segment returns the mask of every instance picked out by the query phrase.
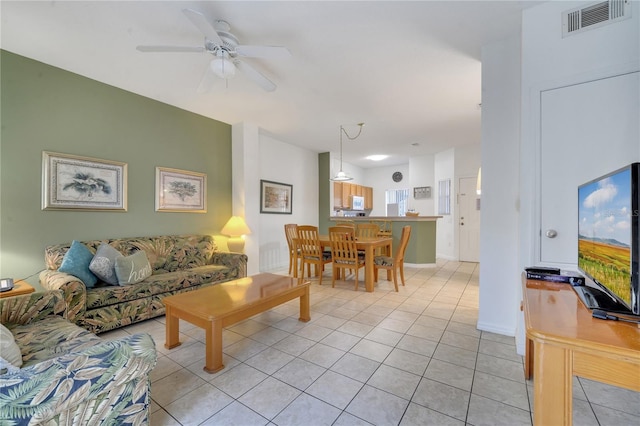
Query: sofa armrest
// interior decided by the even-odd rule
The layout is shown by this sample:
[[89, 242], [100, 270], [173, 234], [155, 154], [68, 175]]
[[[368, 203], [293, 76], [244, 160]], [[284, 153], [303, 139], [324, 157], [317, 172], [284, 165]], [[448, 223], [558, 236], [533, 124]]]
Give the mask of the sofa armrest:
[[234, 275], [237, 278], [242, 278], [247, 276], [247, 265], [248, 257], [244, 254], [239, 253], [223, 252], [217, 252], [213, 254], [212, 263], [217, 264], [225, 266], [235, 270]]
[[149, 373], [155, 366], [157, 359], [154, 342], [148, 334], [138, 334], [111, 341], [106, 341], [87, 349], [66, 354], [25, 368], [13, 373], [0, 376], [0, 423], [7, 421], [17, 424], [66, 423], [73, 419], [75, 424], [144, 424], [148, 416], [150, 382]]
[[65, 301], [67, 305], [67, 319], [72, 322], [76, 323], [83, 318], [86, 310], [86, 285], [78, 278], [69, 274], [52, 270], [45, 270], [40, 273], [39, 277], [41, 286], [48, 290], [61, 290]]
[[66, 319], [66, 304], [61, 290], [54, 290], [0, 299], [0, 323], [7, 324], [23, 325], [42, 320], [48, 316], [53, 315], [59, 315]]

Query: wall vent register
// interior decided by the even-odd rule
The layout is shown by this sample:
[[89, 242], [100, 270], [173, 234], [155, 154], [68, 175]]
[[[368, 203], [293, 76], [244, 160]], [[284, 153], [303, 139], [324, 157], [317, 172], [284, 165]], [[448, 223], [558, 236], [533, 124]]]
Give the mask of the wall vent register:
[[582, 7], [562, 12], [562, 31], [563, 37], [576, 34], [584, 31], [598, 28], [605, 25], [612, 24], [627, 19], [631, 17], [631, 0], [610, 0], [602, 2], [592, 3]]

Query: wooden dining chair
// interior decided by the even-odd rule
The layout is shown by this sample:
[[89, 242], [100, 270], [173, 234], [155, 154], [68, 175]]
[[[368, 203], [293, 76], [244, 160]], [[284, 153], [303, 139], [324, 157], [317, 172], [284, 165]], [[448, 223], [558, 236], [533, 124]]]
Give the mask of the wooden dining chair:
[[318, 230], [318, 226], [301, 225], [297, 227], [298, 233], [298, 244], [300, 264], [300, 280], [304, 279], [304, 268], [307, 264], [308, 275], [311, 276], [311, 265], [315, 265], [315, 271], [319, 278], [319, 286], [322, 282], [322, 277], [324, 269], [324, 265], [332, 262], [331, 251], [325, 251], [319, 239]]
[[391, 221], [383, 220], [372, 220], [371, 223], [378, 225], [379, 229], [378, 234], [378, 236], [391, 236], [392, 234], [392, 225]]
[[346, 219], [338, 221], [335, 224], [335, 226], [347, 226], [354, 227], [356, 226], [354, 221], [353, 220], [349, 220]]
[[288, 274], [291, 275], [293, 271], [294, 273], [297, 272], [298, 264], [298, 257], [299, 251], [297, 247], [298, 229], [298, 224], [285, 224], [284, 226], [286, 238], [288, 246], [289, 254], [289, 267]]
[[[360, 255], [357, 249], [355, 233], [353, 227], [343, 227], [337, 226], [329, 228], [329, 236], [331, 247], [333, 273], [332, 282], [332, 287], [335, 287], [335, 279], [340, 275], [338, 271], [342, 270], [353, 269], [355, 274], [355, 289], [357, 292], [358, 286], [358, 273], [359, 269], [365, 266], [364, 257]], [[343, 273], [346, 278], [346, 270]]]
[[399, 271], [403, 287], [405, 286], [404, 271], [403, 267], [404, 261], [404, 256], [411, 234], [411, 226], [404, 226], [402, 229], [401, 239], [398, 248], [393, 252], [395, 253], [393, 257], [385, 256], [374, 256], [374, 282], [378, 280], [378, 269], [392, 270], [393, 281], [395, 288], [395, 292], [399, 291], [398, 286], [397, 275]]
[[356, 227], [356, 237], [377, 237], [379, 232], [379, 225], [372, 223], [358, 223]]

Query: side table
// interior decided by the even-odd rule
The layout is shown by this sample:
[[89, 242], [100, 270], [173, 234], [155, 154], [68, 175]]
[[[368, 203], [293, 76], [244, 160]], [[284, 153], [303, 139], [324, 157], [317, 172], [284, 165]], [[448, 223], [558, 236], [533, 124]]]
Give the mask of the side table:
[[33, 287], [24, 280], [20, 280], [16, 282], [15, 281], [13, 289], [4, 292], [0, 292], [0, 298], [3, 298], [15, 296], [27, 294], [31, 293], [35, 291], [34, 287]]

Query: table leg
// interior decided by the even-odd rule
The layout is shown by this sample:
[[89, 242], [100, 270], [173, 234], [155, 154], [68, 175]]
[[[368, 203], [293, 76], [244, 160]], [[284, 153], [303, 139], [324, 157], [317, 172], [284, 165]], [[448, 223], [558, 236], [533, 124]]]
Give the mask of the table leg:
[[533, 420], [535, 426], [554, 425], [572, 425], [572, 355], [570, 350], [547, 344], [534, 342], [533, 355], [535, 359], [533, 364], [534, 372], [534, 405]]
[[211, 373], [218, 372], [224, 368], [223, 362], [222, 327], [222, 322], [219, 320], [212, 320], [207, 326], [205, 330], [206, 336], [206, 354], [204, 371]]
[[[391, 242], [387, 245], [386, 250], [387, 254], [389, 257], [393, 257], [392, 250], [392, 244]], [[393, 280], [392, 275], [392, 271], [391, 269], [387, 269], [386, 271], [387, 277], [387, 281], [391, 281]]]
[[374, 248], [370, 245], [365, 246], [365, 287], [367, 292], [374, 292]]
[[310, 309], [309, 305], [310, 297], [309, 286], [307, 286], [303, 295], [300, 296], [300, 314], [299, 321], [308, 322], [310, 319]]
[[165, 348], [171, 349], [180, 345], [179, 336], [179, 318], [173, 315], [171, 306], [166, 306], [165, 315], [165, 323], [166, 321], [165, 330], [166, 334], [165, 339]]

